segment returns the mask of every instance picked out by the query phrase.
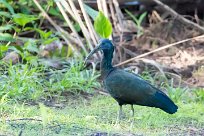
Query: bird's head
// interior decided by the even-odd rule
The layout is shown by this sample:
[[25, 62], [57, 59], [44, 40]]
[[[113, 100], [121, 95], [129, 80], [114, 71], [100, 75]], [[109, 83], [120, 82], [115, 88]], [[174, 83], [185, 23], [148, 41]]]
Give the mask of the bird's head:
[[99, 51], [104, 51], [102, 52], [109, 51], [111, 52], [109, 53], [113, 53], [114, 49], [114, 47], [112, 43], [109, 39], [101, 39], [96, 47], [96, 48], [93, 49], [88, 55], [85, 60], [85, 62], [95, 53]]

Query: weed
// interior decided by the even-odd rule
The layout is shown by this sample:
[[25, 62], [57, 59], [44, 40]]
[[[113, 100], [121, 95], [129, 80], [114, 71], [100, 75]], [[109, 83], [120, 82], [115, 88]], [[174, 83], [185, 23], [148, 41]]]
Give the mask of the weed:
[[38, 73], [40, 73], [43, 69], [44, 68], [32, 66], [28, 64], [24, 64], [16, 65], [8, 64], [8, 70], [1, 73], [0, 78], [1, 79], [0, 82], [1, 89], [0, 90], [0, 97], [2, 98], [6, 96], [9, 99], [19, 100], [28, 99], [33, 99], [35, 100], [41, 96], [43, 89], [42, 79], [39, 76], [38, 78]]
[[137, 29], [137, 37], [139, 37], [143, 34], [143, 30], [142, 25], [141, 27], [142, 22], [146, 16], [147, 14], [147, 12], [142, 13], [138, 18], [133, 15], [132, 13], [127, 10], [124, 11], [132, 18], [136, 25]]
[[82, 91], [91, 92], [92, 89], [100, 86], [98, 82], [96, 82], [96, 80], [99, 75], [97, 73], [95, 76], [95, 70], [85, 70], [81, 71], [82, 66], [83, 64], [81, 63], [77, 64], [73, 62], [71, 62], [69, 68], [65, 69], [66, 71], [65, 73], [59, 72], [58, 72], [50, 77], [48, 83], [48, 87], [50, 90], [50, 92], [54, 92], [58, 91], [58, 93], [61, 93], [63, 91], [70, 91], [76, 93]]
[[[77, 63], [73, 61], [74, 62], [70, 62], [70, 66], [69, 66], [61, 71], [53, 70], [49, 69], [44, 66], [37, 65], [33, 65], [29, 63], [23, 64], [12, 65], [11, 63], [9, 64], [4, 64], [8, 66], [7, 67], [5, 66], [4, 70], [2, 69], [0, 77], [0, 87], [1, 85], [0, 94], [0, 98], [3, 100], [7, 98], [7, 99], [16, 100], [38, 100], [38, 99], [43, 97], [57, 95], [55, 94], [61, 95], [62, 92], [65, 91], [77, 93], [82, 91], [86, 92], [90, 92], [95, 88], [100, 87], [99, 83], [96, 80], [99, 75], [97, 73], [95, 76], [95, 70], [85, 70], [81, 71], [82, 65], [82, 63]], [[49, 71], [50, 74], [47, 77], [42, 75], [46, 75], [45, 71]]]
[[200, 89], [193, 89], [194, 94], [195, 92], [196, 98], [195, 97], [196, 101], [204, 102], [204, 89], [202, 88], [198, 88]]

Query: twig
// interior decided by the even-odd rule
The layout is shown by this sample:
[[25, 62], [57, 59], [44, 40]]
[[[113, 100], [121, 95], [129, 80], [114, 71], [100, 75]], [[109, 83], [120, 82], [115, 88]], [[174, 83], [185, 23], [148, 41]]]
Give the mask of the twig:
[[[90, 19], [87, 14], [84, 8], [82, 0], [78, 0], [81, 10], [85, 20], [87, 26], [90, 33], [90, 35], [94, 44], [96, 45], [97, 43], [97, 41], [92, 30], [93, 30], [93, 26], [90, 22]], [[93, 47], [90, 49], [93, 50]]]
[[204, 60], [204, 57], [199, 57], [195, 60], [200, 61]]
[[7, 122], [18, 121], [22, 121], [26, 120], [33, 121], [37, 121], [41, 122], [42, 120], [41, 119], [29, 118], [19, 118], [17, 119], [13, 119], [9, 120], [11, 119], [6, 120]]
[[204, 27], [202, 27], [199, 25], [187, 19], [180, 15], [168, 6], [161, 2], [162, 1], [156, 0], [152, 0], [155, 2], [165, 10], [167, 11], [174, 17], [184, 24], [185, 24], [189, 26], [193, 27], [200, 31], [202, 33], [204, 33]]
[[89, 33], [82, 20], [78, 12], [77, 13], [77, 9], [72, 0], [68, 0], [68, 2], [77, 20], [77, 21], [79, 24], [81, 28], [88, 43], [89, 48], [92, 49], [93, 49], [93, 46], [90, 40], [91, 39], [89, 35]]
[[[10, 40], [6, 45], [6, 47], [10, 45], [11, 44]], [[14, 39], [16, 36], [16, 31], [13, 36]]]
[[146, 56], [159, 51], [163, 50], [172, 46], [173, 46], [183, 43], [193, 40], [200, 39], [200, 38], [204, 38], [204, 35], [202, 35], [195, 37], [186, 39], [181, 41], [166, 45], [162, 47], [158, 48], [154, 50], [140, 55], [130, 59], [122, 62], [114, 66], [116, 66], [116, 67], [127, 63], [139, 58]]
[[57, 5], [62, 14], [66, 21], [69, 26], [76, 37], [79, 42], [79, 44], [86, 54], [87, 56], [88, 52], [87, 49], [86, 49], [81, 40], [73, 25], [71, 22], [71, 21], [65, 12], [60, 2], [56, 2]]
[[101, 0], [97, 0], [97, 4], [99, 12], [100, 11], [102, 11], [102, 7]]
[[45, 11], [40, 5], [37, 0], [33, 0], [33, 1], [41, 12], [42, 12], [44, 17], [53, 25], [56, 30], [62, 34], [61, 36], [65, 41], [67, 44], [68, 45], [70, 46], [72, 50], [76, 53], [77, 56], [81, 56], [80, 55], [79, 51], [74, 48], [70, 42], [66, 37], [65, 34], [64, 36], [65, 31], [63, 31], [63, 29], [56, 24], [48, 15]]
[[[102, 0], [103, 7], [103, 11], [104, 11], [106, 17], [109, 19], [109, 14], [107, 5], [107, 1], [106, 0]], [[110, 34], [109, 39], [112, 40], [112, 35], [111, 36]]]
[[[98, 34], [97, 36], [95, 29], [94, 31], [93, 23], [92, 25], [91, 21], [84, 8], [83, 1], [82, 0], [78, 0], [81, 10], [85, 20], [86, 24], [88, 28], [87, 32], [89, 30], [90, 35], [92, 40], [96, 47], [97, 43], [97, 42], [99, 39]], [[100, 53], [98, 53], [101, 58], [102, 54], [99, 52]], [[93, 46], [92, 48], [89, 49], [93, 50]]]
[[145, 63], [151, 64], [152, 65], [156, 67], [164, 77], [166, 77], [164, 72], [162, 68], [156, 61], [148, 59], [142, 58], [138, 59], [142, 61]]
[[[92, 50], [93, 50], [93, 46], [90, 40], [91, 40], [90, 36], [89, 36], [92, 31], [88, 32], [90, 31], [85, 26], [80, 16], [76, 11], [77, 11], [76, 7], [73, 2], [74, 1], [70, 0], [68, 2], [70, 5], [74, 13], [77, 18], [77, 21], [81, 27], [82, 31], [83, 31], [84, 35], [85, 36], [88, 43], [89, 48]], [[95, 45], [98, 43], [96, 42], [95, 44], [94, 39], [92, 39]], [[97, 58], [97, 56], [98, 55], [94, 54], [94, 57]], [[101, 56], [100, 52], [99, 55]], [[84, 11], [86, 14], [85, 10]], [[88, 18], [87, 20], [89, 21]], [[93, 36], [92, 38], [94, 38]], [[85, 16], [84, 17], [85, 19]], [[87, 25], [88, 27], [88, 24]], [[95, 34], [96, 36], [96, 33]]]
[[119, 25], [121, 30], [119, 31], [123, 32], [124, 27], [123, 22], [123, 18], [124, 18], [121, 11], [119, 7], [118, 1], [117, 0], [113, 0], [113, 4], [115, 8], [116, 12], [116, 14], [118, 18]]
[[59, 1], [61, 2], [61, 4], [64, 8], [65, 9], [66, 9], [68, 13], [72, 16], [72, 18], [78, 22], [80, 26], [80, 28], [81, 28], [84, 35], [87, 40], [89, 45], [91, 45], [90, 38], [88, 32], [88, 31], [83, 23], [83, 22], [77, 13], [73, 12], [74, 11], [76, 10], [71, 11], [73, 10], [71, 9], [70, 5], [64, 0]]
[[109, 18], [109, 16], [107, 15], [109, 15], [108, 11], [107, 4], [106, 0], [102, 0], [102, 3], [103, 11], [106, 17]]
[[110, 11], [113, 22], [112, 26], [113, 24], [113, 28], [117, 29], [116, 28], [116, 25], [117, 19], [115, 15], [115, 12], [113, 6], [113, 2], [111, 1], [110, 0], [109, 5]]

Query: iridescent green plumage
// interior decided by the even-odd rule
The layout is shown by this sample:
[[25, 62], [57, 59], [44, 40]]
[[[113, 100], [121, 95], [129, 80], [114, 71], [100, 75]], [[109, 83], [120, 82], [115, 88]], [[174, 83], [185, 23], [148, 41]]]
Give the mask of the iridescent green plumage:
[[[103, 58], [101, 64], [101, 73], [105, 87], [112, 97], [117, 101], [121, 108], [119, 113], [121, 113], [122, 105], [126, 104], [135, 105], [133, 104], [144, 106], [159, 108], [166, 112], [170, 114], [172, 114], [176, 112], [178, 108], [170, 98], [164, 93], [143, 79], [139, 76], [135, 74], [119, 69], [112, 66], [112, 61], [114, 49], [114, 47], [110, 40], [106, 39], [102, 39], [99, 43], [98, 47], [93, 50], [87, 57], [86, 60], [97, 51], [102, 50], [103, 54]], [[134, 110], [132, 107], [133, 114], [134, 116]]]

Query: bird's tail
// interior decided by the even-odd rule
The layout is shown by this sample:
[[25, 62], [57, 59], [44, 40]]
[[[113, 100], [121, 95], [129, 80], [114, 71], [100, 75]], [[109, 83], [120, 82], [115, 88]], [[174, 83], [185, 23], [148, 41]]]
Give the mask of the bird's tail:
[[161, 91], [157, 91], [155, 95], [155, 97], [157, 100], [157, 107], [161, 109], [170, 114], [175, 114], [173, 113], [177, 112], [178, 106], [174, 104], [174, 103], [166, 94]]

